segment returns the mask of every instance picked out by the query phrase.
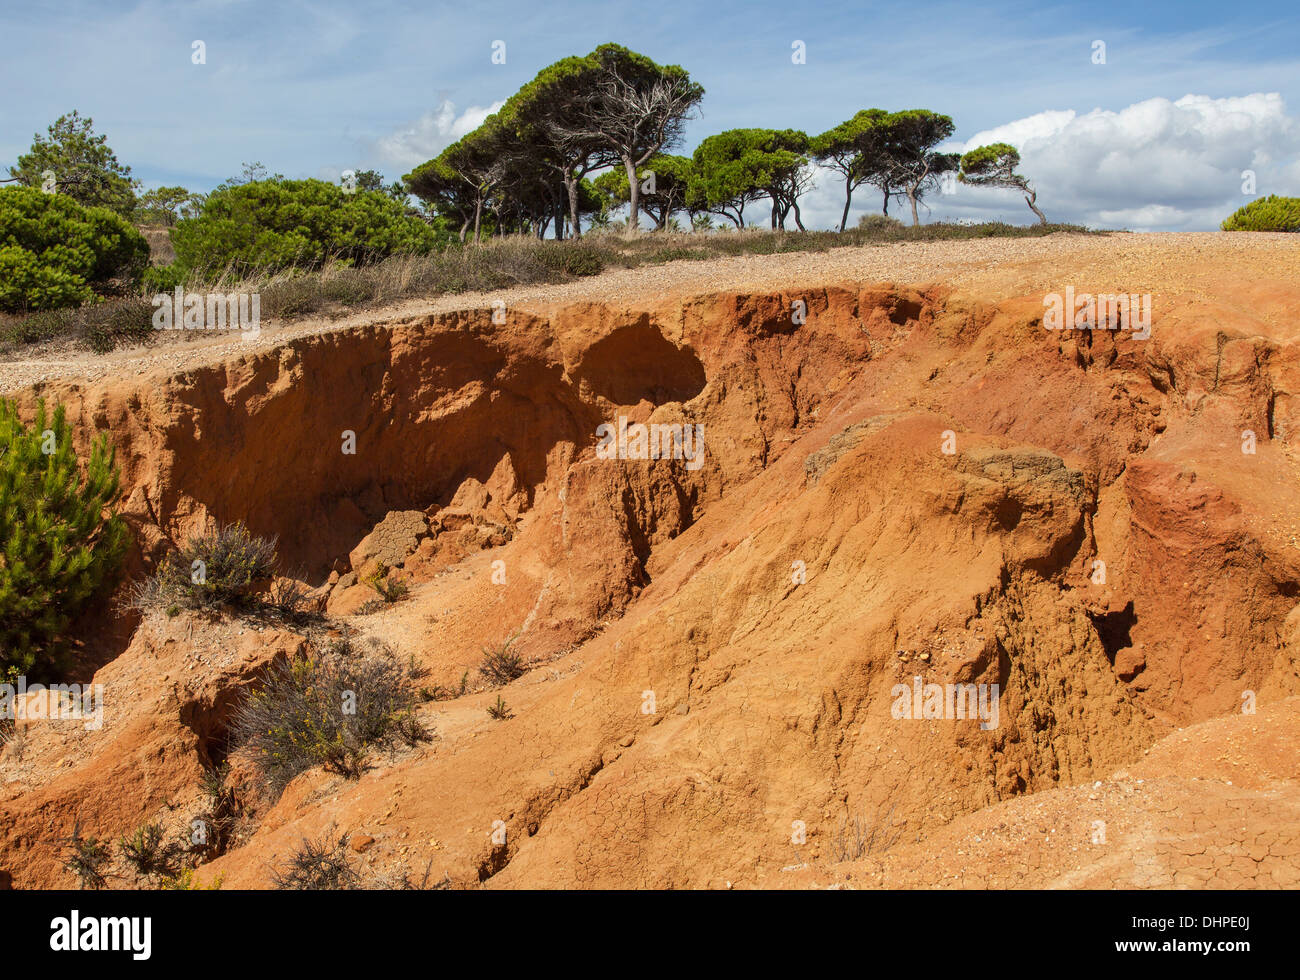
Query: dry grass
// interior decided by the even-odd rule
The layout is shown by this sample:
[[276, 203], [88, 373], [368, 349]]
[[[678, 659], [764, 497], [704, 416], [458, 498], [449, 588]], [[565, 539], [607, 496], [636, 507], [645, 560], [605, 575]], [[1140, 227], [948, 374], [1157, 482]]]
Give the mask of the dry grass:
[[[993, 223], [972, 226], [936, 223], [912, 227], [889, 225], [852, 228], [845, 231], [788, 232], [757, 228], [703, 232], [655, 232], [632, 237], [608, 231], [589, 232], [582, 240], [540, 240], [528, 235], [503, 236], [476, 244], [454, 245], [430, 255], [398, 255], [369, 266], [355, 268], [334, 264], [322, 269], [267, 269], [253, 275], [237, 276], [230, 266], [197, 270], [183, 283], [187, 292], [259, 294], [261, 315], [283, 321], [324, 311], [379, 307], [404, 299], [498, 290], [520, 285], [564, 283], [618, 268], [629, 269], [681, 260], [702, 261], [738, 256], [827, 251], [850, 246], [990, 238], [1035, 238], [1060, 231], [1087, 232], [1074, 225], [1021, 226]], [[99, 354], [152, 338], [152, 287], [142, 296], [121, 297], [76, 309], [22, 316], [0, 316], [0, 351], [70, 337]]]
[[367, 651], [355, 647], [347, 640], [340, 640], [314, 657], [273, 666], [260, 689], [253, 692], [236, 707], [231, 724], [232, 741], [248, 753], [256, 772], [256, 781], [271, 799], [277, 799], [290, 780], [316, 765], [348, 778], [358, 778], [366, 767], [369, 749], [387, 745], [399, 738], [412, 745], [431, 736], [412, 716], [416, 698], [408, 666], [399, 661], [386, 646], [376, 645]]

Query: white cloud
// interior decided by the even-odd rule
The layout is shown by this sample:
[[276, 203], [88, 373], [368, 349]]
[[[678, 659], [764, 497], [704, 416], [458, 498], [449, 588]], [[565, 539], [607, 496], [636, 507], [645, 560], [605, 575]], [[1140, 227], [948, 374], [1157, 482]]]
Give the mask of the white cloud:
[[[1231, 211], [1259, 195], [1300, 193], [1300, 123], [1288, 113], [1279, 93], [1258, 93], [1233, 99], [1188, 94], [1174, 102], [1160, 97], [1139, 102], [1117, 112], [1098, 109], [1080, 115], [1070, 111], [1041, 113], [978, 133], [964, 143], [963, 150], [998, 141], [1014, 144], [1021, 152], [1023, 170], [1039, 189], [1039, 203], [1052, 219], [1142, 229], [1213, 228]], [[1256, 192], [1242, 192], [1243, 170], [1256, 171]]]
[[[1258, 93], [1235, 98], [1188, 95], [1175, 101], [1155, 97], [1116, 111], [1097, 109], [1081, 114], [1069, 109], [1045, 111], [976, 133], [970, 139], [943, 147], [950, 151], [965, 151], [991, 142], [1007, 142], [1021, 150], [1022, 170], [1038, 188], [1038, 203], [1050, 220], [1133, 230], [1214, 230], [1229, 213], [1260, 195], [1300, 196], [1300, 121], [1289, 115], [1280, 94]], [[1017, 191], [959, 186], [955, 195], [933, 194], [921, 220], [968, 218], [1026, 223], [1036, 220]], [[844, 186], [834, 173], [819, 173], [818, 187], [801, 202], [808, 227], [829, 227], [838, 224]], [[879, 193], [865, 186], [855, 192], [852, 224], [861, 213], [880, 210]], [[1256, 173], [1255, 193], [1242, 193], [1242, 171], [1250, 169]], [[905, 205], [891, 205], [890, 213], [910, 221]]]
[[380, 160], [404, 172], [436, 156], [447, 146], [479, 127], [487, 117], [501, 108], [504, 102], [498, 101], [486, 107], [470, 106], [457, 115], [455, 103], [444, 99], [436, 109], [425, 113], [413, 123], [375, 141], [372, 152]]

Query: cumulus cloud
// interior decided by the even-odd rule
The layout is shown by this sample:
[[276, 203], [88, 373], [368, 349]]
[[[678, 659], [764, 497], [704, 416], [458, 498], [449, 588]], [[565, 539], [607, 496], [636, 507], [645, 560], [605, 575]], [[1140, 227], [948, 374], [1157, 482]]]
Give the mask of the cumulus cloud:
[[447, 146], [480, 126], [487, 117], [501, 108], [503, 102], [497, 101], [486, 107], [471, 106], [458, 114], [454, 103], [444, 99], [436, 109], [425, 113], [416, 121], [374, 142], [373, 153], [378, 159], [404, 172], [434, 157]]
[[[976, 134], [962, 146], [963, 150], [998, 141], [1018, 146], [1024, 171], [1038, 187], [1040, 206], [1054, 219], [1143, 230], [1213, 228], [1231, 211], [1262, 193], [1296, 194], [1300, 189], [1300, 123], [1288, 114], [1280, 93], [1258, 93], [1230, 99], [1190, 94], [1175, 101], [1154, 97], [1116, 112], [1098, 109], [1086, 113], [1044, 112]], [[1243, 193], [1243, 170], [1255, 171], [1256, 191]]]
[[[1133, 230], [1213, 230], [1231, 212], [1259, 195], [1300, 195], [1300, 121], [1289, 115], [1280, 93], [1258, 93], [1234, 98], [1188, 95], [1175, 101], [1155, 97], [1116, 111], [1097, 109], [1082, 114], [1069, 109], [1045, 111], [992, 128], [943, 149], [963, 152], [992, 142], [1008, 142], [1021, 152], [1022, 170], [1038, 189], [1038, 203], [1050, 220]], [[953, 195], [934, 194], [927, 202], [929, 220], [968, 218], [1026, 223], [1036, 219], [1015, 191], [959, 186]], [[842, 201], [843, 185], [832, 173], [820, 173], [817, 188], [804, 206], [822, 228], [837, 222]], [[855, 193], [854, 215], [879, 208], [879, 195], [866, 186]], [[1243, 192], [1243, 170], [1255, 172], [1255, 190]], [[906, 206], [890, 211], [907, 220]]]

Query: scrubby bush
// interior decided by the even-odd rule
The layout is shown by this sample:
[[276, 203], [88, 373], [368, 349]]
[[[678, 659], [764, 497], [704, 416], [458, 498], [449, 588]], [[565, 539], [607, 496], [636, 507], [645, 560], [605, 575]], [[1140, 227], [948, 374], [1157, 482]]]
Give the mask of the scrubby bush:
[[403, 205], [377, 190], [346, 193], [341, 187], [318, 180], [276, 180], [272, 179], [219, 188], [207, 197], [198, 216], [179, 221], [171, 235], [180, 268], [201, 273], [230, 272], [238, 277], [281, 268], [315, 269], [334, 259], [359, 266], [397, 253], [425, 253], [435, 248], [437, 233], [421, 219], [409, 215]]
[[520, 655], [511, 651], [512, 637], [495, 648], [483, 647], [484, 656], [479, 668], [479, 673], [493, 686], [505, 685], [523, 675], [527, 669]]
[[109, 875], [105, 868], [111, 863], [111, 853], [107, 841], [94, 837], [82, 837], [80, 822], [74, 824], [72, 834], [61, 842], [67, 848], [62, 867], [76, 878], [81, 889], [99, 890], [106, 886]]
[[229, 765], [223, 764], [204, 770], [200, 783], [203, 794], [203, 803], [197, 812], [193, 812], [188, 822], [191, 832], [187, 842], [187, 850], [198, 860], [209, 860], [224, 854], [232, 842], [242, 814], [242, 806], [233, 788], [228, 783]]
[[367, 748], [388, 743], [396, 735], [416, 740], [421, 730], [406, 722], [417, 700], [408, 669], [384, 646], [361, 652], [343, 639], [313, 658], [303, 658], [274, 666], [261, 689], [251, 694], [236, 710], [231, 728], [234, 742], [249, 753], [263, 785], [275, 799], [295, 776], [317, 765], [353, 779], [362, 772]]
[[0, 341], [13, 344], [28, 344], [45, 342], [72, 332], [77, 321], [76, 311], [67, 308], [38, 312], [6, 324], [0, 331]]
[[467, 670], [462, 673], [458, 686], [454, 688], [440, 684], [436, 684], [431, 688], [421, 688], [421, 695], [425, 700], [436, 701], [450, 700], [465, 695], [468, 690], [469, 671]]
[[348, 850], [349, 835], [344, 834], [333, 841], [326, 837], [316, 841], [304, 838], [283, 869], [271, 869], [271, 881], [276, 890], [350, 890], [362, 887], [362, 878], [352, 863]]
[[577, 243], [563, 244], [550, 241], [539, 243], [540, 256], [547, 267], [571, 276], [586, 276], [597, 275], [603, 271], [604, 264], [599, 253], [596, 249]]
[[513, 713], [500, 695], [498, 695], [496, 702], [487, 709], [489, 716], [496, 720], [507, 720], [513, 716]]
[[119, 850], [124, 861], [139, 877], [159, 881], [177, 876], [182, 869], [183, 845], [175, 839], [167, 839], [163, 827], [157, 821], [140, 826], [130, 837], [124, 836], [119, 840]]
[[261, 308], [264, 315], [277, 318], [291, 317], [316, 311], [324, 305], [325, 299], [321, 281], [318, 277], [305, 275], [277, 281], [271, 283], [261, 290]]
[[896, 218], [882, 214], [869, 213], [862, 216], [858, 221], [857, 228], [863, 231], [872, 232], [901, 229], [904, 227], [902, 221]]
[[84, 472], [79, 466], [64, 408], [58, 405], [51, 416], [42, 400], [30, 428], [20, 421], [15, 403], [0, 398], [0, 678], [58, 667], [58, 639], [70, 620], [113, 579], [127, 548], [127, 525], [110, 510], [120, 483], [115, 451], [105, 433], [95, 440]]
[[85, 308], [79, 314], [83, 343], [97, 353], [105, 353], [124, 343], [140, 343], [153, 337], [155, 332], [152, 322], [154, 308], [148, 300], [131, 298], [118, 301], [108, 302]]
[[11, 312], [47, 310], [87, 303], [98, 293], [121, 292], [140, 279], [147, 264], [150, 250], [144, 237], [122, 217], [102, 207], [84, 207], [65, 195], [22, 186], [0, 189], [0, 309]]
[[1222, 223], [1221, 230], [1228, 231], [1300, 232], [1300, 198], [1271, 195], [1256, 200], [1239, 209]]
[[422, 874], [418, 879], [412, 878], [410, 873], [403, 867], [384, 872], [371, 873], [363, 886], [368, 889], [391, 891], [411, 891], [446, 890], [452, 888], [452, 882], [449, 874], [445, 873], [441, 879], [434, 879], [432, 872], [432, 859], [429, 859]]
[[858, 816], [842, 821], [838, 833], [831, 839], [831, 849], [835, 862], [855, 861], [870, 855], [888, 850], [896, 844], [902, 835], [903, 827], [893, 825], [893, 809], [892, 805], [886, 814], [874, 821]]
[[126, 343], [140, 343], [153, 339], [155, 332], [152, 323], [153, 306], [137, 296], [91, 304], [75, 309], [61, 309], [41, 311], [0, 326], [0, 342], [19, 344], [38, 343], [63, 338], [74, 338], [97, 353], [104, 353]]
[[50, 310], [15, 319], [0, 326], [0, 344], [33, 344], [65, 338], [74, 339], [97, 353], [105, 353], [124, 343], [140, 343], [153, 339], [155, 332], [152, 326], [152, 307], [148, 302], [137, 298], [123, 298], [93, 304], [74, 309]]
[[181, 608], [213, 610], [218, 608], [246, 606], [271, 586], [277, 560], [275, 540], [253, 536], [241, 521], [191, 537], [181, 549], [170, 553], [160, 562], [155, 574], [138, 586], [132, 603], [142, 611], [177, 610]]
[[324, 279], [322, 283], [322, 292], [325, 299], [347, 305], [358, 305], [371, 302], [376, 298], [376, 283], [366, 270], [345, 270], [337, 275]]
[[385, 604], [394, 603], [406, 597], [409, 593], [409, 586], [404, 582], [393, 577], [388, 568], [380, 561], [365, 579], [365, 583], [376, 591]]

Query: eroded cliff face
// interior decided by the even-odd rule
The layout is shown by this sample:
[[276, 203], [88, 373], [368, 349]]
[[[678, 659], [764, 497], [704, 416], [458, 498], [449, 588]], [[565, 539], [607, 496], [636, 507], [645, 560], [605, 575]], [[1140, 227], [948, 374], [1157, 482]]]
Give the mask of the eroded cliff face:
[[[357, 781], [305, 773], [273, 807], [250, 804], [249, 834], [200, 873], [253, 887], [304, 838], [342, 830], [376, 839], [359, 861], [423, 870], [463, 886], [698, 886], [765, 883], [785, 865], [830, 859], [834, 834], [854, 814], [888, 825], [900, 845], [924, 841], [952, 821], [1018, 797], [1109, 776], [1175, 728], [1240, 711], [1244, 694], [1272, 704], [1300, 692], [1300, 511], [1296, 497], [1296, 343], [1240, 310], [1172, 296], [1157, 309], [1148, 341], [1121, 332], [1044, 330], [1042, 297], [985, 297], [885, 284], [774, 295], [709, 294], [632, 307], [585, 304], [493, 320], [486, 309], [311, 336], [178, 375], [128, 383], [53, 384], [23, 395], [64, 401], [83, 441], [108, 429], [124, 469], [122, 506], [140, 541], [130, 572], [138, 577], [174, 542], [211, 521], [244, 520], [255, 533], [278, 536], [280, 554], [335, 621], [384, 639], [449, 687], [507, 636], [536, 667], [504, 691], [515, 717], [495, 722], [484, 711], [498, 691], [427, 704], [420, 714], [439, 739], [381, 760]], [[228, 707], [268, 664], [306, 649], [306, 638], [252, 623], [130, 620], [113, 635], [102, 613], [81, 629], [122, 638], [103, 645], [106, 724], [84, 736], [30, 724], [24, 750], [0, 759], [0, 868], [20, 888], [65, 884], [56, 845], [78, 818], [101, 836], [122, 834], [193, 795], [202, 766], [224, 756]], [[695, 458], [645, 459], [599, 451], [601, 425], [690, 426], [703, 449]], [[997, 690], [996, 718], [900, 717], [900, 690], [919, 684]], [[378, 560], [400, 567], [412, 597], [375, 614], [363, 574]]]

